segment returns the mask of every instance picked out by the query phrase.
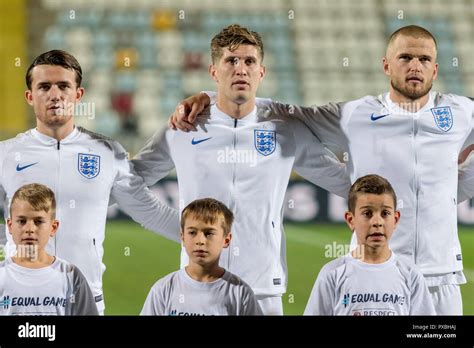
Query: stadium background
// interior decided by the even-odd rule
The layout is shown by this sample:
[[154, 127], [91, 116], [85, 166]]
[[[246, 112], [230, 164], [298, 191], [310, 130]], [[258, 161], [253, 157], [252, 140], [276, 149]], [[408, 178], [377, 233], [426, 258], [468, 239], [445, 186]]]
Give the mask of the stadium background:
[[[387, 36], [397, 28], [409, 24], [419, 24], [430, 30], [438, 39], [440, 74], [433, 88], [438, 91], [474, 96], [474, 0], [403, 0], [295, 0], [291, 1], [275, 0], [262, 1], [250, 0], [97, 0], [0, 0], [0, 140], [4, 140], [34, 125], [34, 116], [24, 100], [24, 74], [33, 57], [49, 49], [64, 49], [76, 56], [83, 68], [84, 107], [76, 119], [77, 124], [119, 140], [133, 155], [153, 132], [166, 126], [166, 120], [179, 100], [200, 90], [214, 90], [214, 83], [207, 75], [210, 39], [225, 26], [236, 22], [261, 33], [265, 44], [265, 61], [267, 75], [257, 95], [289, 103], [308, 105], [354, 99], [365, 95], [386, 92], [388, 84], [381, 66]], [[283, 300], [286, 314], [302, 314], [316, 276], [322, 265], [346, 252], [350, 233], [340, 221], [345, 202], [293, 176], [288, 192], [285, 210], [289, 273], [289, 286]], [[111, 206], [105, 246], [105, 262], [108, 268], [104, 278], [106, 314], [138, 314], [150, 288], [154, 281], [179, 267], [179, 246], [143, 229]], [[459, 205], [460, 235], [468, 284], [462, 287], [465, 314], [474, 314], [474, 209], [471, 201]], [[153, 189], [160, 198], [177, 207], [177, 184], [172, 176]]]

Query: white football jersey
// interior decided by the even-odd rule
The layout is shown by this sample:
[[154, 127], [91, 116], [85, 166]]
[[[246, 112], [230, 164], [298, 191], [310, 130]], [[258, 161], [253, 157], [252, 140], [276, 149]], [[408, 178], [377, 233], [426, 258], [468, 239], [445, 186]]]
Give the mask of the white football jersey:
[[[389, 180], [397, 195], [401, 217], [399, 225], [390, 242], [390, 247], [402, 258], [417, 265], [424, 275], [459, 273], [454, 282], [463, 282], [462, 269], [462, 254], [457, 232], [458, 154], [473, 131], [474, 102], [468, 98], [455, 95], [430, 92], [427, 104], [417, 112], [408, 112], [391, 101], [388, 93], [377, 97], [369, 96], [353, 101], [319, 107], [302, 107], [271, 103], [266, 99], [259, 99], [257, 104], [271, 107], [275, 112], [291, 114], [304, 122], [325, 145], [341, 156], [345, 153], [352, 180], [368, 174], [378, 174]], [[471, 156], [464, 167], [464, 175], [460, 177], [460, 198], [465, 199], [474, 193], [472, 187], [474, 180], [473, 173], [466, 166], [474, 167], [474, 161]]]
[[339, 315], [372, 316], [415, 315], [435, 315], [434, 307], [426, 284], [423, 275], [413, 267], [403, 262], [393, 253], [387, 261], [380, 264], [369, 264], [353, 258], [350, 254], [332, 261], [327, 264], [321, 269], [314, 286], [304, 313], [306, 315]]
[[[120, 144], [79, 127], [60, 142], [33, 129], [21, 134], [14, 138], [0, 142], [0, 199], [4, 202], [5, 218], [9, 216], [9, 203], [15, 191], [23, 185], [31, 183], [39, 183], [48, 186], [55, 194], [57, 209], [56, 216], [60, 223], [58, 231], [46, 247], [48, 253], [66, 260], [77, 266], [85, 275], [94, 294], [99, 301], [102, 294], [102, 275], [106, 268], [102, 262], [106, 217], [110, 197], [130, 216], [145, 227], [176, 241], [180, 241], [180, 233], [178, 212], [159, 202], [155, 195], [148, 189], [141, 178], [133, 172], [127, 154]], [[7, 252], [14, 252], [15, 246], [7, 229]]]
[[[265, 108], [255, 109], [248, 115], [240, 119], [235, 119], [221, 112], [214, 104], [197, 119], [197, 132], [185, 132], [169, 130], [154, 135], [147, 144], [132, 161], [136, 170], [145, 180], [148, 185], [153, 185], [176, 167], [181, 209], [194, 200], [209, 197], [219, 200], [233, 211], [236, 218], [232, 227], [233, 237], [229, 248], [222, 250], [220, 265], [240, 277], [251, 286], [256, 295], [277, 295], [285, 292], [287, 280], [285, 238], [283, 230], [283, 213], [285, 193], [292, 169], [314, 183], [338, 195], [347, 196], [350, 182], [345, 165], [339, 162], [300, 121], [275, 115]], [[187, 264], [187, 254], [182, 249], [182, 266]]]
[[0, 315], [36, 315], [40, 316], [49, 315], [98, 315], [96, 304], [92, 293], [85, 278], [76, 266], [58, 258], [49, 266], [37, 269], [26, 268], [15, 263], [9, 257], [0, 264]]
[[195, 280], [188, 275], [185, 269], [181, 269], [168, 275], [157, 281], [151, 289], [140, 315], [196, 316], [207, 315], [263, 315], [255, 296], [250, 287], [238, 277], [230, 272], [226, 271], [221, 278], [212, 282], [202, 282]]

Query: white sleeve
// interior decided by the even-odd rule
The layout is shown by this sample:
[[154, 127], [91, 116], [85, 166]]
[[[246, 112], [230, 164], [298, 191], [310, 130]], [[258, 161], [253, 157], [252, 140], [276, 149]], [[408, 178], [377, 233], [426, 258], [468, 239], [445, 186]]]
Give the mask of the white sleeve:
[[346, 165], [338, 160], [335, 155], [326, 148], [321, 143], [318, 138], [314, 136], [306, 126], [296, 119], [290, 119], [291, 126], [293, 127], [296, 149], [294, 166], [294, 170], [300, 175], [311, 182], [327, 190], [346, 199], [351, 185], [350, 177]]
[[423, 276], [420, 272], [413, 270], [412, 275], [411, 293], [410, 302], [410, 310], [409, 315], [436, 315], [434, 307], [431, 296]]
[[170, 152], [169, 138], [172, 136], [172, 132], [179, 132], [170, 129], [166, 129], [157, 132], [149, 139], [145, 145], [131, 161], [133, 164], [136, 171], [144, 180], [148, 187], [149, 186], [153, 185], [160, 180], [168, 175], [171, 170], [175, 168]]
[[273, 101], [269, 99], [257, 98], [257, 105], [269, 107], [276, 114], [298, 119], [318, 138], [320, 142], [335, 154], [340, 159], [344, 158], [344, 153], [348, 152], [348, 141], [342, 130], [340, 122], [341, 118], [343, 103], [334, 104], [333, 103], [322, 106], [315, 106], [307, 107], [289, 104], [284, 104]]
[[[471, 198], [474, 197], [474, 150], [463, 163], [459, 165], [458, 172], [458, 203]], [[472, 112], [472, 129], [470, 134], [463, 146], [463, 149], [468, 146], [474, 144], [474, 101], [470, 101]]]
[[[112, 188], [111, 196], [119, 205], [121, 209], [144, 227], [173, 241], [180, 242], [180, 231], [179, 214], [177, 210], [170, 207], [161, 202], [146, 185], [142, 178], [134, 171], [133, 164], [128, 160], [126, 151], [120, 146], [119, 150], [114, 149], [116, 174], [115, 181]], [[116, 147], [119, 146], [117, 142]]]
[[243, 295], [241, 315], [249, 315], [247, 316], [256, 315], [263, 315], [262, 311], [254, 294], [251, 288], [246, 283], [243, 290]]
[[163, 288], [158, 281], [151, 289], [147, 297], [141, 312], [140, 315], [144, 316], [147, 315], [165, 315], [165, 306], [162, 297], [162, 293]]
[[467, 159], [459, 166], [458, 171], [458, 203], [470, 199], [474, 196], [474, 152], [471, 152]]
[[309, 299], [304, 312], [304, 315], [335, 315], [334, 311], [334, 307], [333, 300], [335, 297], [335, 283], [330, 274], [325, 266], [321, 270], [317, 278], [313, 288]]

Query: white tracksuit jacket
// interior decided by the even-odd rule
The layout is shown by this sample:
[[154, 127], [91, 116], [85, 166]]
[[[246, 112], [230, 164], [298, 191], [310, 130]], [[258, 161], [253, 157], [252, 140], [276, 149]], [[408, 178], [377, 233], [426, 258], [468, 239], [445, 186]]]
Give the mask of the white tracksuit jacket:
[[[259, 99], [258, 103], [272, 108], [279, 113], [290, 113], [300, 119], [321, 139], [322, 143], [339, 155], [349, 158], [348, 166], [353, 181], [366, 174], [375, 173], [387, 178], [395, 188], [401, 213], [400, 223], [390, 242], [391, 249], [400, 257], [415, 263], [425, 275], [439, 275], [462, 271], [461, 249], [457, 233], [458, 167], [457, 158], [467, 139], [473, 133], [474, 102], [467, 97], [430, 92], [428, 102], [419, 112], [411, 113], [404, 110], [390, 100], [388, 93], [377, 97], [367, 96], [358, 100], [318, 107], [301, 107], [276, 103], [269, 103], [267, 99]], [[463, 200], [472, 197], [474, 181], [474, 156], [470, 156], [459, 172], [459, 198]]]
[[[132, 161], [137, 172], [151, 185], [164, 177], [175, 167], [177, 173], [181, 209], [195, 199], [211, 197], [219, 200], [229, 207], [236, 216], [232, 229], [233, 237], [229, 248], [223, 250], [220, 261], [221, 265], [241, 278], [251, 286], [256, 295], [276, 295], [285, 292], [287, 280], [285, 241], [283, 229], [283, 212], [285, 193], [293, 166], [301, 176], [330, 191], [345, 197], [350, 186], [350, 181], [345, 165], [339, 162], [302, 123], [294, 119], [280, 117], [263, 108], [254, 111], [242, 119], [236, 120], [225, 114], [214, 105], [204, 111], [197, 121], [197, 132], [185, 132], [169, 130], [155, 134], [146, 145]], [[185, 256], [181, 261], [188, 262]], [[186, 255], [183, 248], [182, 255]]]
[[[86, 277], [93, 293], [96, 298], [102, 294], [102, 275], [106, 268], [102, 262], [107, 210], [110, 197], [130, 216], [145, 227], [179, 242], [179, 218], [177, 210], [160, 203], [138, 175], [134, 174], [126, 153], [119, 143], [79, 127], [60, 142], [33, 129], [18, 135], [14, 138], [0, 142], [0, 199], [4, 200], [5, 218], [9, 215], [9, 203], [16, 190], [24, 184], [39, 183], [46, 185], [55, 192], [57, 204], [57, 218], [60, 222], [59, 230], [47, 246], [47, 251], [76, 265]], [[7, 231], [7, 251], [14, 248], [11, 236]]]

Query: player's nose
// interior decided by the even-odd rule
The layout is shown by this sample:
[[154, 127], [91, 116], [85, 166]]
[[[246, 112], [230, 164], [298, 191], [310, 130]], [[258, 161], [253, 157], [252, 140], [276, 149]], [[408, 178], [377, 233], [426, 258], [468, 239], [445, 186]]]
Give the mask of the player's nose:
[[411, 71], [421, 71], [422, 65], [419, 59], [418, 58], [414, 58], [410, 60], [409, 66]]
[[206, 239], [203, 233], [199, 233], [196, 237], [196, 245], [203, 245], [205, 243], [205, 239]]
[[383, 218], [379, 216], [374, 216], [372, 220], [373, 220], [372, 223], [373, 227], [379, 227], [383, 226]]
[[24, 228], [24, 232], [28, 234], [33, 234], [35, 231], [36, 227], [33, 221], [30, 221], [26, 223]]
[[236, 75], [243, 76], [247, 75], [247, 67], [244, 60], [240, 59], [238, 63], [235, 64]]
[[49, 98], [52, 100], [59, 100], [61, 96], [61, 91], [59, 87], [58, 86], [53, 84], [49, 90]]

